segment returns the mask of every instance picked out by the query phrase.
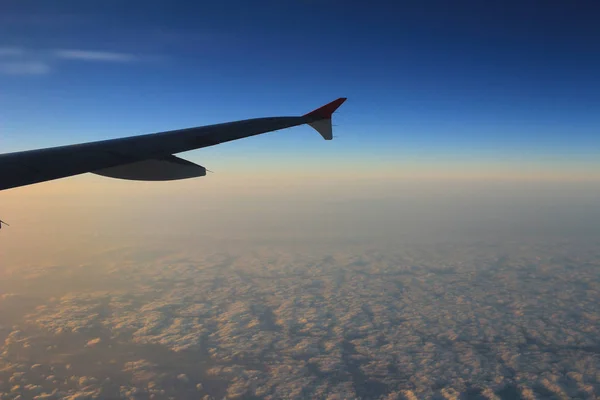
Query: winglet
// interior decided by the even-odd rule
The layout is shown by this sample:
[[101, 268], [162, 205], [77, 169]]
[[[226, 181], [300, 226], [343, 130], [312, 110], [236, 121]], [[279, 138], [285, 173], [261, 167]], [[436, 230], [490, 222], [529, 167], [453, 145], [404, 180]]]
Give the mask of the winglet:
[[332, 115], [348, 98], [339, 98], [317, 109], [312, 111], [309, 113], [304, 115], [304, 117], [319, 119], [330, 119]]
[[331, 118], [333, 113], [345, 102], [347, 98], [339, 98], [303, 116], [307, 121], [306, 123], [319, 132], [325, 140], [329, 140], [333, 139]]

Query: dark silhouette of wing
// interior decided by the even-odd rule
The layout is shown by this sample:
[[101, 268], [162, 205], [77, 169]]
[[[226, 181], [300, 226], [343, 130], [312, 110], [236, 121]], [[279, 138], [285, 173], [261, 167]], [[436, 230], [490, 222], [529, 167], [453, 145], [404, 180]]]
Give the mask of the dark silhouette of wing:
[[93, 142], [5, 154], [0, 155], [0, 190], [12, 188], [61, 178], [86, 173], [92, 173], [115, 178], [141, 180], [171, 180], [202, 176], [206, 174], [205, 168], [174, 156], [172, 154], [215, 145], [230, 141], [301, 125], [308, 124], [316, 130], [327, 140], [332, 140], [331, 116], [346, 99], [340, 98], [303, 116], [259, 118], [185, 129]]

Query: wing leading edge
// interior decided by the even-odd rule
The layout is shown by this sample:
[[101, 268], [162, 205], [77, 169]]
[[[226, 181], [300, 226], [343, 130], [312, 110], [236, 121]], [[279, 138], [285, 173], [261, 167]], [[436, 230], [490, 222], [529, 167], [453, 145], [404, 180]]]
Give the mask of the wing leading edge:
[[340, 98], [307, 114], [297, 117], [281, 117], [257, 118], [213, 125], [93, 142], [35, 150], [4, 154], [0, 155], [0, 190], [22, 186], [91, 172], [100, 175], [114, 178], [140, 180], [170, 180], [204, 176], [206, 172], [205, 168], [172, 155], [182, 152], [215, 145], [225, 142], [305, 124], [309, 125], [319, 132], [327, 141], [332, 139], [331, 116], [347, 98]]

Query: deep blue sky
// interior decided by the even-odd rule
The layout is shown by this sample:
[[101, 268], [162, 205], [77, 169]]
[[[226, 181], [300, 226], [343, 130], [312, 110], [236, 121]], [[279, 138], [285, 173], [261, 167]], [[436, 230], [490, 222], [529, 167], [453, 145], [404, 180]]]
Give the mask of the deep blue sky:
[[600, 5], [593, 1], [457, 1], [398, 1], [366, 2], [334, 0], [181, 2], [159, 1], [42, 1], [4, 0], [0, 8], [0, 152], [172, 129], [252, 117], [301, 114], [342, 95], [350, 98], [336, 117], [339, 144], [325, 146], [305, 128], [226, 145], [221, 149], [204, 149], [198, 154], [226, 156], [243, 152], [299, 154], [316, 151], [324, 157], [362, 156], [366, 159], [443, 155], [524, 160], [533, 157], [569, 160], [573, 158], [597, 159], [600, 136]]

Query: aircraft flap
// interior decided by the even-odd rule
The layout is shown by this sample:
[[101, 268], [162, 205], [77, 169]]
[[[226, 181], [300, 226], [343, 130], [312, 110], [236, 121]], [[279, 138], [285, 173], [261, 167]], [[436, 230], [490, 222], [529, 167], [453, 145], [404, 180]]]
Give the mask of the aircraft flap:
[[95, 174], [107, 177], [121, 179], [147, 181], [161, 181], [176, 180], [204, 176], [206, 175], [206, 168], [175, 156], [171, 155], [166, 157], [154, 159], [150, 159], [98, 170], [91, 172]]

